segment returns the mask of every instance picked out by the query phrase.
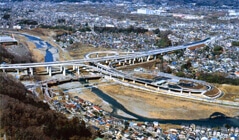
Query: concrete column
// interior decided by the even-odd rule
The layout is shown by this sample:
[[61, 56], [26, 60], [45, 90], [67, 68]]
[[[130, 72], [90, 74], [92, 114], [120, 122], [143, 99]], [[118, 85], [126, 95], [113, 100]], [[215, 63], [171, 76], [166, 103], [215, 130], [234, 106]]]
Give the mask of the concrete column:
[[141, 62], [143, 62], [143, 57], [141, 57]]
[[19, 69], [17, 69], [17, 75], [19, 75]]
[[5, 69], [3, 69], [2, 70], [5, 74]]
[[49, 66], [46, 67], [47, 73], [49, 72]]
[[189, 91], [189, 95], [191, 96], [191, 91]]
[[169, 93], [172, 91], [169, 89], [168, 92]]
[[134, 61], [133, 59], [132, 64], [134, 64], [135, 60]]
[[150, 58], [150, 54], [147, 58], [147, 60], [148, 62]]
[[154, 60], [158, 59], [157, 58], [157, 55], [154, 55]]
[[110, 78], [111, 80], [112, 76], [110, 73]]
[[180, 93], [183, 94], [183, 89], [181, 89]]
[[122, 81], [124, 81], [124, 77], [123, 76]]
[[126, 63], [127, 61], [125, 58], [124, 62]]
[[76, 70], [76, 66], [74, 64], [73, 67], [73, 71]]
[[121, 61], [120, 60], [118, 64], [121, 65]]
[[63, 67], [63, 76], [66, 76], [66, 67]]
[[123, 67], [125, 64], [125, 62], [123, 62]]
[[98, 52], [96, 55], [97, 59], [98, 57]]
[[31, 75], [33, 75], [33, 68], [29, 68], [30, 74]]
[[147, 83], [145, 83], [145, 87], [147, 87]]
[[78, 65], [77, 70], [77, 74], [80, 75], [80, 69]]
[[63, 66], [60, 66], [60, 72], [64, 71], [63, 70]]
[[133, 80], [133, 83], [135, 83], [135, 80]]
[[131, 58], [129, 61], [129, 64], [131, 64]]
[[138, 62], [140, 62], [141, 58], [137, 58]]
[[48, 73], [51, 78], [52, 75], [52, 67], [50, 65], [48, 68]]
[[158, 86], [157, 90], [161, 89], [159, 88]]

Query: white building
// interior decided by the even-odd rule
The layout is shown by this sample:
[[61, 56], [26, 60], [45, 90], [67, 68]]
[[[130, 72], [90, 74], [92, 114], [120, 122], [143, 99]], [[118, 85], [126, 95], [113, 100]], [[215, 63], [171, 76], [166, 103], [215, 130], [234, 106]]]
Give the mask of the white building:
[[145, 8], [139, 8], [141, 9], [137, 9], [137, 13], [140, 14], [154, 14], [154, 10], [152, 10]]
[[239, 16], [239, 12], [234, 10], [228, 10], [229, 16]]

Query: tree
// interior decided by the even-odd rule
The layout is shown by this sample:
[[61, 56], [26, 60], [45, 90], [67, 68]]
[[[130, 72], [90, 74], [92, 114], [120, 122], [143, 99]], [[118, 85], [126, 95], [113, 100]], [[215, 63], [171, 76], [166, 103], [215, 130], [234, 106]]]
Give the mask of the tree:
[[6, 20], [9, 20], [10, 18], [10, 14], [4, 14], [2, 18]]
[[223, 47], [221, 46], [214, 46], [213, 53], [215, 55], [220, 55], [223, 51]]
[[232, 46], [239, 46], [239, 41], [233, 41], [232, 44]]
[[60, 23], [65, 23], [67, 21], [64, 19], [58, 19], [57, 22]]

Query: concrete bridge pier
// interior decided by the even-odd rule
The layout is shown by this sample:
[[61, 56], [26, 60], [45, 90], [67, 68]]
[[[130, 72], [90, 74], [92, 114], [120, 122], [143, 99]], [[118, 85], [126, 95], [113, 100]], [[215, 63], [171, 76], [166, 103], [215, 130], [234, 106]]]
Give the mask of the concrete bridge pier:
[[5, 74], [5, 69], [3, 69], [2, 70]]
[[63, 70], [63, 66], [60, 66], [60, 72], [64, 71]]
[[170, 91], [172, 90], [168, 89], [168, 93], [172, 92]]
[[15, 69], [17, 70], [17, 75], [19, 75], [20, 71], [19, 73], [19, 69]]
[[119, 61], [118, 64], [121, 65], [121, 61]]
[[191, 96], [191, 91], [189, 91], [189, 96]]
[[183, 89], [181, 89], [180, 93], [183, 94]]
[[131, 59], [129, 59], [129, 66], [131, 63]]
[[146, 62], [148, 57], [146, 56], [145, 56], [144, 59]]
[[148, 62], [150, 58], [150, 54], [147, 58], [147, 62]]
[[124, 77], [122, 77], [122, 81], [124, 81]]
[[133, 64], [135, 64], [136, 58], [133, 59]]
[[30, 75], [33, 75], [33, 68], [29, 68]]
[[145, 87], [147, 87], [147, 83], [145, 83]]
[[157, 58], [157, 55], [154, 55], [154, 60], [158, 59]]
[[141, 62], [143, 62], [144, 58], [142, 56], [141, 58]]
[[74, 64], [73, 66], [73, 71], [77, 70], [76, 69], [76, 66]]
[[51, 78], [52, 75], [52, 67], [49, 66], [48, 69], [48, 73]]
[[135, 83], [135, 80], [133, 80], [133, 83]]
[[66, 76], [66, 67], [63, 67], [63, 76]]
[[141, 58], [137, 58], [137, 61], [140, 62]]
[[99, 56], [99, 54], [97, 52], [96, 55], [97, 59]]
[[80, 75], [80, 69], [78, 65], [77, 70], [77, 74]]

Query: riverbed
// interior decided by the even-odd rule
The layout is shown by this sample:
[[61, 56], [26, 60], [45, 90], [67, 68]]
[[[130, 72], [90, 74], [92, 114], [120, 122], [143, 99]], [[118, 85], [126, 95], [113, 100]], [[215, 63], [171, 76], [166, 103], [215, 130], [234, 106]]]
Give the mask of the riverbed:
[[36, 49], [40, 50], [41, 52], [44, 56], [44, 61], [47, 62], [59, 61], [59, 56], [58, 49], [50, 44], [50, 43], [47, 42], [38, 37], [33, 36], [28, 34], [20, 34], [22, 35], [28, 39], [28, 41], [34, 43], [36, 47]]

